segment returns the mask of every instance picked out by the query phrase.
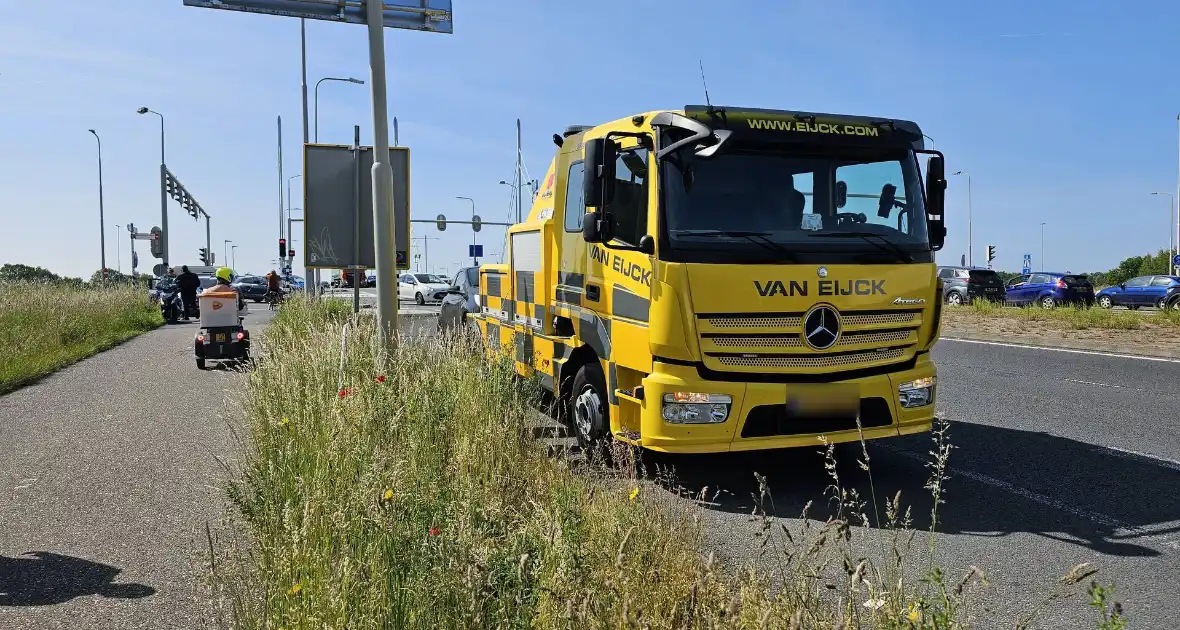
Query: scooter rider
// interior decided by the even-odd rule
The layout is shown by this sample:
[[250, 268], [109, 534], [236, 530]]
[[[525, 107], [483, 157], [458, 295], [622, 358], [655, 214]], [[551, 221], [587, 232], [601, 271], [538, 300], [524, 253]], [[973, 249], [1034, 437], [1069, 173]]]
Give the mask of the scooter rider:
[[176, 284], [180, 292], [184, 310], [183, 319], [187, 321], [190, 319], [190, 314], [196, 311], [197, 292], [200, 287], [200, 279], [196, 274], [190, 271], [186, 264], [182, 268], [182, 273], [176, 279]]
[[204, 290], [200, 295], [205, 296], [232, 297], [236, 299], [239, 313], [245, 309], [245, 303], [240, 294], [235, 288], [231, 286], [234, 276], [233, 270], [227, 267], [220, 267], [215, 274], [216, 284]]

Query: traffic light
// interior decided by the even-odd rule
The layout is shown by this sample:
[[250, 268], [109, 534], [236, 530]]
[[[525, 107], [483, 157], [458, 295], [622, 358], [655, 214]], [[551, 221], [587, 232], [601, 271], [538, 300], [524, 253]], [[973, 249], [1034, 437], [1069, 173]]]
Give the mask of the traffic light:
[[200, 259], [204, 265], [210, 265], [208, 249], [206, 248], [199, 248]]
[[439, 231], [445, 231], [446, 227], [446, 218], [444, 214], [439, 214], [436, 218], [437, 226]]
[[152, 255], [157, 258], [163, 258], [163, 247], [161, 237], [161, 230], [157, 227], [153, 227], [149, 234], [151, 234], [150, 249]]
[[996, 247], [993, 245], [988, 245], [987, 262], [992, 262], [996, 256]]
[[286, 242], [285, 238], [279, 238], [279, 258], [281, 259], [287, 257], [287, 249]]
[[478, 215], [473, 215], [472, 222], [472, 227], [473, 231], [478, 232], [481, 230], [481, 217]]
[[288, 250], [288, 256], [292, 259], [294, 259], [296, 255], [295, 250], [292, 248]]

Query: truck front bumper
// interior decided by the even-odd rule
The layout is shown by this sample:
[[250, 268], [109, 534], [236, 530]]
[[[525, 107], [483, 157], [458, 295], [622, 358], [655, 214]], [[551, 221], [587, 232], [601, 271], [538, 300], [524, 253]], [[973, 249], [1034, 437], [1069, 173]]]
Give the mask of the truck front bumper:
[[[832, 443], [855, 441], [863, 434], [866, 440], [930, 431], [935, 413], [936, 370], [927, 353], [920, 353], [913, 368], [835, 383], [859, 391], [861, 429], [856, 428], [855, 420], [814, 418], [789, 410], [788, 400], [807, 385], [787, 383], [750, 383], [707, 380], [701, 378], [695, 367], [656, 363], [654, 372], [643, 379], [640, 445], [651, 450], [674, 453], [706, 453], [770, 449], [819, 445], [821, 435]], [[728, 396], [731, 402], [724, 422], [706, 424], [671, 423], [664, 418], [665, 394], [686, 393]], [[928, 401], [918, 406], [903, 407], [899, 399], [900, 386], [915, 382], [930, 385]]]

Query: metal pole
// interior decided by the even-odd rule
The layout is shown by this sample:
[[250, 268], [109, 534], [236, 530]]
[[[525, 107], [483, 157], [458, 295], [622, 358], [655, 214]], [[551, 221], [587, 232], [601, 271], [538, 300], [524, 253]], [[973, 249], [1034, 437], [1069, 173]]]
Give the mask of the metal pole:
[[969, 173], [967, 177], [968, 181], [968, 252], [969, 266], [973, 266], [973, 244], [972, 221], [972, 205], [971, 176]]
[[521, 122], [519, 118], [516, 121], [517, 138], [516, 159], [516, 172], [517, 186], [516, 191], [517, 197], [516, 222], [521, 224], [522, 220], [521, 206], [522, 208], [522, 185], [523, 171], [521, 157], [522, 148], [521, 135]]
[[361, 220], [360, 197], [360, 125], [354, 125], [354, 143], [352, 147], [353, 165], [353, 200], [354, 232], [353, 236], [354, 250], [354, 255], [351, 278], [353, 286], [354, 313], [359, 313], [360, 307], [360, 295], [359, 288], [361, 282], [359, 278], [360, 266], [360, 244]]
[[399, 128], [398, 121], [397, 117], [393, 117], [393, 146], [400, 146], [399, 141]]
[[[117, 270], [121, 275], [121, 246], [120, 241], [117, 237], [116, 241], [117, 247]], [[122, 226], [118, 224], [114, 224], [117, 230], [122, 228]]]
[[292, 239], [291, 224], [290, 217], [291, 219], [292, 202], [291, 184], [291, 180], [302, 177], [302, 174], [297, 174], [287, 178], [287, 199], [286, 216], [288, 220], [287, 234], [286, 238], [290, 244]]
[[166, 268], [169, 264], [169, 244], [170, 240], [168, 227], [167, 194], [166, 188], [167, 172], [165, 160], [165, 132], [164, 117], [159, 113], [141, 106], [137, 111], [140, 115], [150, 113], [160, 117], [160, 140], [161, 144], [160, 169], [161, 231], [160, 242], [161, 240], [162, 263]]
[[[459, 199], [467, 200], [471, 202], [472, 210], [472, 222], [474, 222], [475, 213], [476, 213], [475, 203], [473, 199], [468, 197], [461, 196], [457, 196], [454, 198]], [[477, 244], [477, 232], [473, 230], [473, 246]], [[478, 262], [477, 257], [472, 256], [474, 266], [478, 266]], [[474, 247], [472, 252], [474, 255]]]
[[[1172, 253], [1174, 257], [1180, 250], [1180, 221], [1174, 226], [1175, 234], [1174, 248]], [[1180, 136], [1178, 136], [1178, 174], [1177, 185], [1176, 202], [1180, 204]], [[1180, 274], [1180, 266], [1173, 265], [1173, 274]], [[1180, 134], [1180, 115], [1177, 116], [1178, 130]]]
[[223, 248], [224, 262], [229, 263], [229, 244], [233, 240], [225, 239], [223, 243]]
[[237, 245], [231, 245], [231, 268], [236, 269], [236, 253]]
[[279, 237], [283, 239], [284, 231], [283, 233], [284, 226], [283, 180], [282, 147], [282, 138], [281, 115], [277, 116], [277, 137], [278, 171], [280, 188], [279, 193], [279, 217], [280, 221], [279, 226]]
[[390, 165], [385, 44], [383, 23], [384, 3], [378, 0], [366, 0], [368, 34], [372, 88], [372, 112], [374, 123], [374, 160], [372, 171], [374, 242], [377, 272], [377, 299], [378, 349], [383, 350], [395, 350], [398, 330], [397, 321], [396, 236], [395, 209], [392, 194], [392, 169]]
[[93, 134], [97, 141], [98, 145], [98, 168], [99, 190], [100, 230], [100, 241], [101, 275], [104, 281], [106, 279], [105, 238], [105, 224], [104, 213], [103, 190], [102, 155], [102, 150], [101, 139], [94, 129], [88, 130]]
[[1044, 228], [1047, 223], [1043, 222], [1039, 225], [1041, 225], [1041, 249], [1040, 264], [1042, 271], [1047, 271], [1048, 268], [1045, 262], [1044, 251]]
[[206, 223], [206, 250], [207, 254], [212, 261], [214, 257], [211, 247], [211, 229], [210, 225], [211, 221], [210, 217], [208, 213], [203, 213], [205, 217]]

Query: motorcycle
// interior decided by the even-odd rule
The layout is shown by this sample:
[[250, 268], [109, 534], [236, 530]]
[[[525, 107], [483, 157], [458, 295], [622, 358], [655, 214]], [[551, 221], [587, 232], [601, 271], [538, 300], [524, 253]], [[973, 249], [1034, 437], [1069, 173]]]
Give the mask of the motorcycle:
[[184, 306], [178, 288], [172, 288], [160, 292], [160, 298], [161, 312], [167, 324], [176, 324], [184, 313]]

